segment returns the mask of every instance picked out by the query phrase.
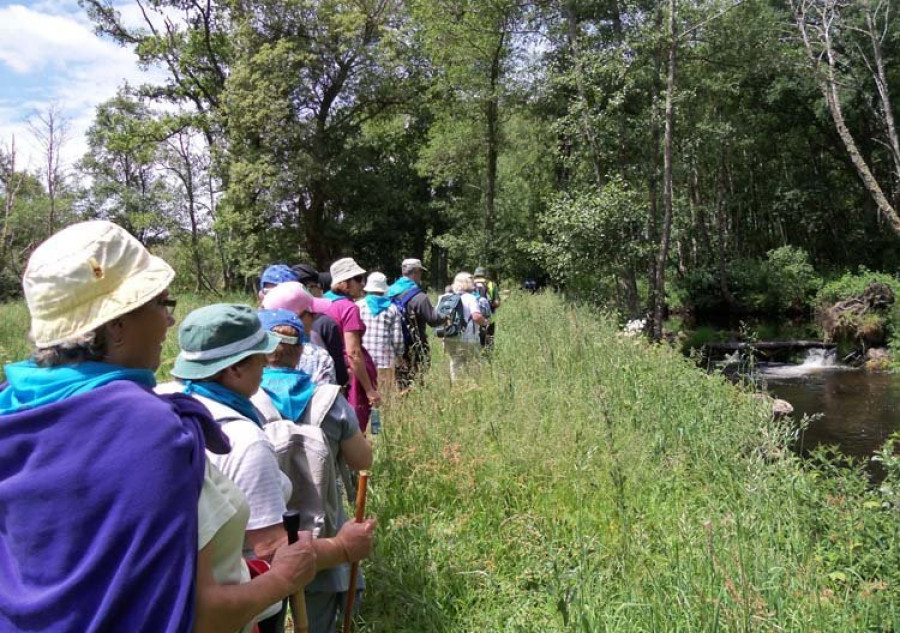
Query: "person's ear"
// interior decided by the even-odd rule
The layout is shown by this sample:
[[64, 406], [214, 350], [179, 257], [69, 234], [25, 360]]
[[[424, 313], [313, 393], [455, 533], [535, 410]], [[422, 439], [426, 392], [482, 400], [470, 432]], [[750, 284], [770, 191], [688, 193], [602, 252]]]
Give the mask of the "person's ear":
[[110, 349], [120, 347], [124, 344], [124, 331], [125, 325], [123, 319], [120, 317], [108, 322], [104, 325], [107, 344]]

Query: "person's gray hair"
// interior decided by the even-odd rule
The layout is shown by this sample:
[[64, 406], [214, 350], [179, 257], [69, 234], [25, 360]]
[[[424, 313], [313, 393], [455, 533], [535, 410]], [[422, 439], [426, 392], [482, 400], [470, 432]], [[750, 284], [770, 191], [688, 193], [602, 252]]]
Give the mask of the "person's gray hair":
[[452, 289], [454, 293], [472, 292], [475, 288], [474, 279], [471, 273], [465, 272], [459, 272], [454, 278]]
[[56, 345], [44, 348], [37, 348], [32, 355], [32, 360], [40, 367], [48, 368], [68, 364], [73, 364], [90, 361], [102, 361], [106, 356], [108, 349], [105, 328], [101, 327], [89, 333], [67, 339]]

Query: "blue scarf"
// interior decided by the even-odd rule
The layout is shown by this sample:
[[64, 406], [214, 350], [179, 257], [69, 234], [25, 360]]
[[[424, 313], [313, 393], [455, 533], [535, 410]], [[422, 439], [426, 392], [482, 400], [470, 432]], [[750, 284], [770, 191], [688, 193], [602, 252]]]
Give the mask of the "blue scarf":
[[226, 406], [239, 413], [262, 428], [262, 424], [252, 403], [249, 399], [216, 382], [210, 381], [199, 381], [185, 380], [183, 393], [190, 395], [196, 394], [202, 396]]
[[273, 403], [284, 419], [296, 422], [300, 421], [315, 390], [316, 386], [308, 374], [297, 369], [268, 367], [264, 369], [261, 388], [269, 395]]
[[338, 294], [330, 290], [325, 293], [322, 297], [333, 302], [343, 299], [347, 299], [349, 298], [345, 295]]
[[408, 277], [402, 276], [389, 287], [387, 295], [390, 298], [397, 297], [414, 288], [418, 288], [418, 285]]
[[385, 296], [381, 296], [373, 294], [369, 294], [364, 297], [372, 316], [376, 316], [388, 309], [391, 304], [391, 299]]
[[91, 361], [46, 368], [39, 367], [31, 360], [6, 365], [5, 369], [8, 386], [0, 392], [0, 414], [4, 415], [61, 401], [69, 397], [90, 391], [114, 381], [125, 380], [136, 382], [152, 389], [156, 384], [154, 373], [147, 369], [131, 369], [107, 363]]

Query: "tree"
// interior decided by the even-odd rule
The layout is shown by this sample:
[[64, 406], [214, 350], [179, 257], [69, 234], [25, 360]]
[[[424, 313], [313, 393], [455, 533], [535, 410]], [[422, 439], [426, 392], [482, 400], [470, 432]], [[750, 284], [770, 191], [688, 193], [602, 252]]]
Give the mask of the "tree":
[[60, 194], [65, 185], [66, 175], [61, 158], [62, 148], [69, 139], [70, 129], [70, 122], [59, 105], [54, 103], [39, 111], [34, 113], [28, 122], [29, 129], [41, 148], [43, 161], [42, 174], [49, 200], [49, 205], [46, 223], [48, 236], [55, 232], [59, 217], [59, 211], [58, 207]]
[[[845, 73], [842, 69], [848, 62], [841, 59], [840, 38], [846, 26], [845, 3], [841, 0], [790, 0], [790, 5], [815, 78], [838, 133], [853, 165], [880, 213], [896, 233], [900, 234], [900, 219], [895, 208], [900, 192], [900, 145], [895, 128], [888, 84], [884, 67], [882, 44], [888, 32], [890, 3], [877, 3], [874, 7], [868, 0], [864, 1], [865, 28], [861, 29], [870, 39], [872, 58], [863, 55], [877, 89], [880, 105], [881, 121], [888, 138], [889, 153], [894, 166], [894, 204], [888, 199], [867, 160], [863, 155], [845, 119], [841, 99], [841, 91]], [[883, 13], [884, 27], [879, 29], [878, 19]]]

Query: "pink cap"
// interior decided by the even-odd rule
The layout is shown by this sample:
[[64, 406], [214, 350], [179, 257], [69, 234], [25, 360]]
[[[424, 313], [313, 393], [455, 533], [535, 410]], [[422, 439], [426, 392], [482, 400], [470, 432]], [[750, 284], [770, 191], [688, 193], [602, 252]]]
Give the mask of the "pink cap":
[[324, 313], [330, 306], [331, 302], [327, 300], [313, 297], [300, 282], [284, 282], [268, 290], [262, 300], [262, 307], [266, 309], [285, 309], [299, 315], [307, 311], [314, 313]]

